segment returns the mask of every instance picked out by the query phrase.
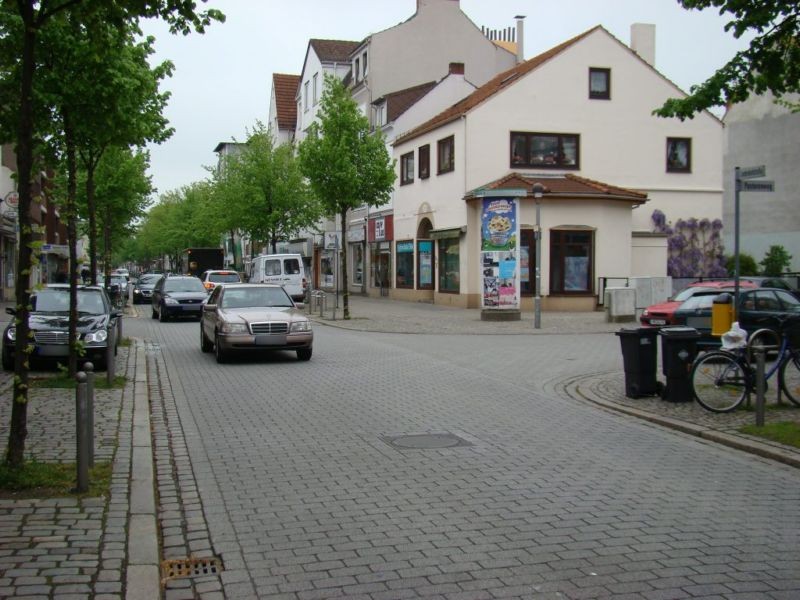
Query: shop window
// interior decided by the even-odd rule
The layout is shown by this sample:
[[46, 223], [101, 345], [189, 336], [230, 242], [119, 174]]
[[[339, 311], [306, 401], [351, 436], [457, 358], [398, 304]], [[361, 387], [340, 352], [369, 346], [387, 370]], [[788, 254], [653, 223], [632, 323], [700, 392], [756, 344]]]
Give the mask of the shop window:
[[510, 138], [510, 163], [512, 167], [579, 169], [579, 147], [580, 135], [574, 134], [539, 133], [512, 132]]
[[447, 238], [438, 241], [438, 291], [444, 293], [460, 293], [460, 287], [459, 238]]
[[414, 283], [414, 241], [404, 241], [396, 243], [396, 288], [408, 288], [413, 289]]
[[454, 136], [449, 137], [438, 141], [437, 145], [438, 159], [438, 169], [437, 174], [441, 174], [453, 171], [454, 169]]
[[691, 172], [691, 138], [667, 138], [667, 143], [666, 168], [667, 172], [687, 173]]
[[593, 67], [589, 69], [589, 99], [601, 99], [610, 100], [610, 78], [611, 70], [607, 68], [595, 68]]
[[383, 249], [377, 244], [372, 244], [370, 254], [371, 285], [376, 288], [390, 288], [391, 259], [391, 254], [389, 249]]
[[418, 276], [417, 283], [417, 289], [424, 290], [430, 290], [434, 289], [434, 254], [433, 241], [429, 240], [419, 240], [417, 243], [417, 272]]
[[591, 294], [593, 290], [593, 232], [584, 230], [556, 230], [550, 232], [550, 294]]
[[419, 171], [419, 179], [427, 179], [430, 174], [430, 145], [426, 145], [419, 147], [418, 151]]
[[355, 285], [363, 285], [364, 281], [364, 248], [362, 244], [351, 244], [352, 267], [353, 279], [352, 283]]
[[531, 229], [522, 229], [520, 232], [520, 287], [522, 296], [532, 296], [535, 292], [535, 244], [534, 231]]
[[401, 185], [406, 185], [414, 182], [414, 152], [412, 151], [401, 156], [400, 162], [401, 172], [400, 181]]

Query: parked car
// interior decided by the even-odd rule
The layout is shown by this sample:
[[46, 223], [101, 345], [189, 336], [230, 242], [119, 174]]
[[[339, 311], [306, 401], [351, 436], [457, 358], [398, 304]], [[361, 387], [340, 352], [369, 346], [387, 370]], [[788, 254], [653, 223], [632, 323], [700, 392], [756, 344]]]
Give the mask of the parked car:
[[[28, 323], [33, 335], [33, 346], [32, 358], [64, 363], [69, 355], [68, 339], [69, 325], [69, 286], [65, 284], [51, 284], [44, 288], [36, 291], [31, 296], [31, 308]], [[116, 324], [123, 312], [114, 309], [104, 289], [99, 286], [81, 286], [77, 287], [77, 303], [78, 317], [77, 326], [78, 338], [84, 349], [83, 359], [93, 362], [96, 369], [104, 369], [106, 364], [106, 349], [110, 339], [117, 345]], [[2, 365], [5, 370], [13, 370], [16, 350], [16, 327], [12, 319], [4, 330], [2, 344]], [[6, 312], [11, 315], [16, 315], [16, 308], [7, 307]]]
[[158, 281], [162, 276], [161, 274], [149, 273], [140, 276], [134, 284], [133, 293], [133, 303], [145, 303], [151, 301], [153, 289]]
[[313, 333], [310, 320], [298, 307], [283, 287], [275, 284], [226, 284], [215, 288], [203, 306], [200, 324], [200, 345], [203, 352], [214, 350], [217, 362], [222, 363], [232, 353], [242, 351], [272, 351], [295, 350], [298, 360], [307, 361], [312, 357]]
[[198, 277], [192, 276], [167, 275], [161, 277], [154, 286], [151, 300], [152, 318], [158, 318], [161, 322], [165, 322], [172, 318], [190, 316], [196, 318], [200, 317], [202, 304], [209, 295]]
[[[741, 327], [750, 335], [758, 329], [765, 328], [778, 332], [781, 320], [787, 317], [800, 315], [800, 300], [786, 290], [771, 288], [755, 288], [740, 291], [740, 306], [736, 319]], [[713, 293], [694, 295], [684, 302], [674, 313], [675, 324], [696, 328], [701, 335], [698, 344], [707, 346], [719, 345], [720, 339], [711, 335], [711, 317], [713, 301], [719, 294]]]
[[[680, 307], [683, 302], [696, 295], [711, 292], [733, 291], [735, 283], [731, 280], [723, 281], [708, 281], [694, 282], [679, 292], [668, 301], [649, 306], [645, 309], [640, 317], [640, 325], [656, 327], [675, 325], [674, 312]], [[740, 280], [740, 288], [752, 288], [757, 286], [752, 282]]]
[[220, 283], [241, 283], [241, 278], [238, 272], [231, 270], [206, 270], [201, 276], [201, 280], [205, 288], [210, 292]]

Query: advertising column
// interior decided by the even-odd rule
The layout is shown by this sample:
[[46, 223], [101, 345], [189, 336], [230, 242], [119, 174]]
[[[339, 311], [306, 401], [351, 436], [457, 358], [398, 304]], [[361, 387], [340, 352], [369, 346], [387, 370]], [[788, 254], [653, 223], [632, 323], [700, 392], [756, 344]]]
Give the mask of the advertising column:
[[519, 227], [517, 215], [518, 200], [511, 198], [484, 198], [481, 216], [481, 256], [482, 308], [505, 309], [520, 309], [519, 247]]

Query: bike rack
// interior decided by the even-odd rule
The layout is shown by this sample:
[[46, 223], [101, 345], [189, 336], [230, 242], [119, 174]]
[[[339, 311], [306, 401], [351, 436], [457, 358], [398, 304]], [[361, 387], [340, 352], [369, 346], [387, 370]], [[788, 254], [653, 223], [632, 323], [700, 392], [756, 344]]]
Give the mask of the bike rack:
[[[328, 300], [329, 294], [322, 290], [317, 289], [310, 292], [309, 313], [310, 314], [316, 310], [319, 310], [319, 314], [320, 318], [325, 318], [325, 314], [328, 309]], [[336, 321], [336, 308], [333, 306], [331, 319]]]

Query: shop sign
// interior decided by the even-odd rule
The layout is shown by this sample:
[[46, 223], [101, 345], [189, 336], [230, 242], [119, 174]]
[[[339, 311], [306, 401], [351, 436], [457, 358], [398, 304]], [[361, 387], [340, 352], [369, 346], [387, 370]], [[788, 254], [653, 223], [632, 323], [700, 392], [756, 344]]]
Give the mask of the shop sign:
[[385, 223], [385, 218], [378, 218], [374, 220], [375, 234], [375, 240], [383, 240], [386, 238]]
[[519, 309], [520, 288], [519, 263], [519, 250], [517, 241], [519, 237], [519, 227], [517, 215], [518, 201], [513, 198], [492, 198], [483, 198], [483, 209], [481, 215], [481, 255], [480, 259], [482, 288], [482, 307], [497, 309]]
[[414, 253], [414, 241], [401, 241], [403, 242], [398, 241], [396, 244], [396, 249], [397, 253]]
[[337, 232], [324, 232], [324, 248], [327, 250], [336, 250], [340, 248], [340, 244], [339, 242], [340, 236], [340, 232], [336, 231]]
[[357, 228], [348, 230], [347, 234], [347, 238], [348, 242], [353, 243], [363, 242], [365, 238], [365, 231], [363, 226]]
[[14, 191], [9, 191], [5, 196], [3, 202], [3, 212], [10, 212], [18, 210], [19, 201], [19, 197], [18, 192]]

